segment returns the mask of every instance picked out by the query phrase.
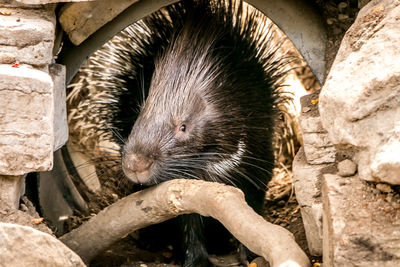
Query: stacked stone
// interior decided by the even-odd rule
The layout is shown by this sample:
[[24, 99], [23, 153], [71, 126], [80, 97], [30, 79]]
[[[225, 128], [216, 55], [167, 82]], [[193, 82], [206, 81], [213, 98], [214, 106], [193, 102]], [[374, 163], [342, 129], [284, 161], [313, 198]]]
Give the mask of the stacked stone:
[[322, 236], [323, 236], [322, 227], [322, 221], [323, 207], [321, 193], [321, 180], [322, 174], [334, 170], [334, 164], [336, 156], [336, 151], [333, 145], [328, 139], [326, 130], [323, 129], [318, 107], [320, 89], [312, 94], [301, 97], [301, 112], [299, 120], [303, 138], [304, 145], [297, 154], [293, 162], [294, 184], [296, 192], [296, 197], [299, 203], [306, 233], [308, 245], [311, 254], [317, 256], [321, 256], [323, 251]]
[[[20, 196], [24, 193], [24, 177], [26, 173], [51, 170], [53, 163], [53, 152], [66, 143], [68, 136], [68, 129], [66, 117], [65, 86], [65, 67], [54, 63], [53, 56], [53, 51], [55, 40], [56, 21], [54, 4], [44, 5], [56, 1], [32, 0], [23, 0], [19, 1], [5, 0], [0, 3], [0, 166], [0, 201], [1, 211], [4, 219], [18, 212]], [[27, 222], [17, 217], [15, 224], [0, 223], [0, 237], [3, 247], [3, 253], [0, 253], [0, 262], [6, 263], [11, 266], [41, 265], [46, 266], [85, 266], [82, 260], [72, 251], [51, 235], [17, 224]], [[35, 246], [41, 251], [34, 251]]]
[[66, 120], [65, 89], [65, 67], [53, 63], [53, 49], [55, 37], [56, 20], [54, 12], [54, 5], [26, 5], [12, 1], [4, 1], [0, 5], [0, 132], [0, 198], [7, 203], [14, 209], [18, 208], [18, 201], [21, 191], [21, 179], [24, 174], [31, 172], [51, 170], [53, 160], [53, 152], [64, 144], [68, 137], [68, 130]]

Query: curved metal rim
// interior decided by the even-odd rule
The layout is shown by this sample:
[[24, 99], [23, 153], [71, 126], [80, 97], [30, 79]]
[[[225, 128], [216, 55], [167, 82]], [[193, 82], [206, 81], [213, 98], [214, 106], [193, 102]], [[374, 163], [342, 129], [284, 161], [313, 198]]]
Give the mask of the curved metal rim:
[[[320, 84], [324, 81], [325, 69], [325, 63], [324, 59], [326, 40], [326, 33], [320, 16], [312, 6], [305, 0], [245, 0], [269, 17], [288, 37], [293, 43], [310, 67]], [[167, 5], [177, 2], [179, 0], [167, 0], [155, 1], [148, 0], [137, 2], [126, 9], [114, 19], [106, 24], [77, 47], [66, 41], [58, 57], [57, 62], [66, 66], [67, 69], [66, 80], [67, 85], [78, 71], [81, 65], [86, 61], [89, 56], [120, 31], [131, 24]]]

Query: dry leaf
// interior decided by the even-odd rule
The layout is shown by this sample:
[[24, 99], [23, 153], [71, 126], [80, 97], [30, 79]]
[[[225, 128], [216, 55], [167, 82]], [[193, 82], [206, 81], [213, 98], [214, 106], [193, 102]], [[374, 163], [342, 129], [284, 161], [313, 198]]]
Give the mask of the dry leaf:
[[384, 10], [384, 7], [382, 6], [378, 6], [380, 7], [375, 8], [370, 12], [373, 13], [379, 12]]
[[319, 98], [315, 98], [317, 99], [312, 99], [311, 102], [313, 105], [317, 104], [319, 100]]
[[11, 15], [11, 12], [9, 11], [0, 11], [0, 15], [9, 16]]
[[33, 219], [33, 223], [36, 225], [41, 224], [44, 220], [44, 218], [35, 218], [37, 219]]

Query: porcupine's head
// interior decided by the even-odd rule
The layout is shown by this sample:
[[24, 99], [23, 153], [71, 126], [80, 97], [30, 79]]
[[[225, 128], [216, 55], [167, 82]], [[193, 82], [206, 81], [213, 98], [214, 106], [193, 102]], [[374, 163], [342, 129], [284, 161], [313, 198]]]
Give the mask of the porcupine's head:
[[[122, 167], [126, 176], [134, 182], [142, 184], [153, 184], [175, 178], [190, 178], [224, 182], [234, 184], [232, 170], [240, 165], [247, 153], [249, 141], [254, 146], [264, 146], [269, 150], [273, 123], [273, 113], [274, 91], [279, 74], [279, 63], [271, 63], [272, 56], [263, 57], [268, 46], [259, 46], [255, 39], [257, 24], [253, 16], [244, 17], [241, 6], [227, 6], [215, 1], [216, 6], [205, 5], [205, 1], [194, 2], [183, 21], [182, 26], [172, 35], [168, 45], [156, 58], [148, 96], [135, 123], [122, 152]], [[262, 136], [259, 140], [268, 140], [257, 143], [257, 135]], [[266, 67], [269, 63], [270, 67], [266, 74]]]

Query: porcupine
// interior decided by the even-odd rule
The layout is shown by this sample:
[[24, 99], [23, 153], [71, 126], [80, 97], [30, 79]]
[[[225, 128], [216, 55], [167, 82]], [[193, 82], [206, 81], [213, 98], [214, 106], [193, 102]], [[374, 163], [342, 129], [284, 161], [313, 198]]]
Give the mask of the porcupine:
[[[272, 34], [264, 17], [254, 10], [250, 11], [239, 1], [219, 1], [187, 0], [170, 6], [155, 13], [123, 31], [119, 41], [126, 40], [126, 44], [120, 43], [113, 46], [114, 56], [109, 59], [109, 51], [102, 55], [105, 64], [122, 66], [116, 71], [110, 71], [109, 77], [102, 79], [104, 91], [97, 104], [107, 106], [108, 114], [96, 115], [105, 122], [103, 132], [107, 135], [106, 128], [114, 128], [121, 132], [122, 138], [127, 138], [122, 150], [122, 168], [126, 176], [135, 183], [150, 185], [176, 178], [198, 179], [220, 182], [236, 186], [244, 192], [249, 205], [260, 214], [264, 201], [266, 185], [271, 178], [274, 159], [272, 143], [274, 123], [278, 111], [276, 107], [280, 97], [280, 81], [285, 72], [285, 62], [276, 53], [278, 47], [270, 42]], [[209, 266], [204, 240], [202, 220], [200, 216], [193, 214], [182, 217], [184, 235], [184, 266]], [[141, 96], [144, 101], [137, 110]]]

